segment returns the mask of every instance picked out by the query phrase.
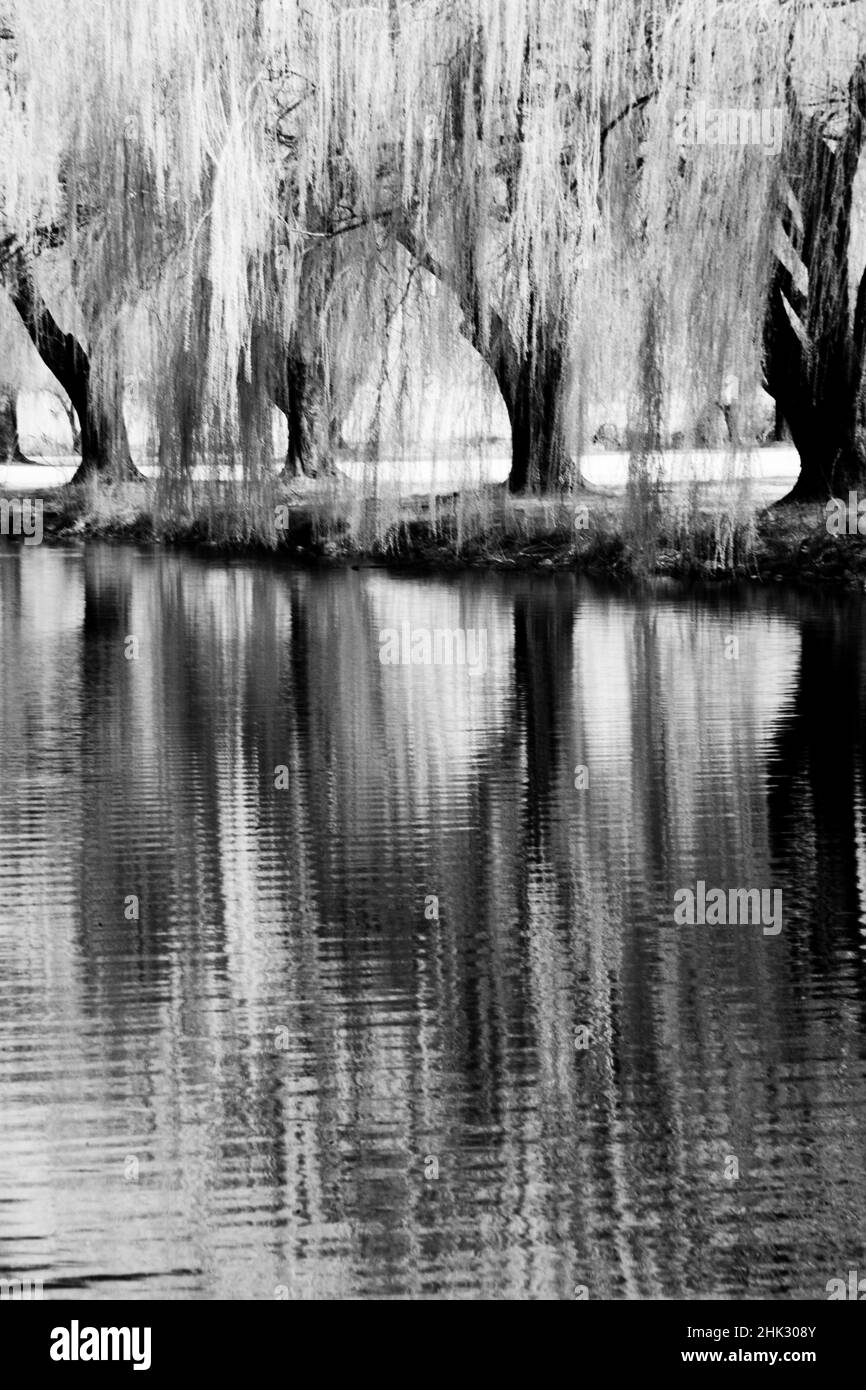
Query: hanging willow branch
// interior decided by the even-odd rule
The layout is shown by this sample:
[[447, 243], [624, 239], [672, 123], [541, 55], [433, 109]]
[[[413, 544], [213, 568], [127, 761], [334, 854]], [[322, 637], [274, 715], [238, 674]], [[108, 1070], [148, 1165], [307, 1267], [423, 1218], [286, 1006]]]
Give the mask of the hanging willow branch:
[[[647, 316], [664, 325], [663, 380], [653, 376], [652, 415], [664, 424], [675, 400], [697, 410], [732, 373], [745, 383], [760, 380], [780, 173], [780, 152], [751, 146], [683, 143], [681, 112], [696, 103], [755, 112], [785, 104], [786, 85], [819, 106], [829, 103], [863, 45], [855, 6], [794, 0], [649, 0], [636, 8], [615, 0], [464, 0], [458, 5], [415, 0], [319, 0], [311, 7], [289, 0], [186, 0], [6, 0], [0, 58], [0, 209], [23, 246], [50, 251], [90, 345], [90, 390], [116, 415], [120, 381], [132, 375], [160, 420], [162, 466], [185, 473], [200, 451], [240, 459], [249, 477], [271, 466], [255, 435], [291, 354], [301, 354], [310, 381], [327, 382], [329, 414], [348, 409], [362, 362], [375, 377], [410, 314], [422, 339], [452, 332], [456, 301], [466, 337], [492, 369], [512, 421], [515, 484], [553, 486], [574, 480], [586, 399], [636, 399], [646, 389]], [[390, 278], [408, 275], [407, 256], [432, 279], [390, 319]]]

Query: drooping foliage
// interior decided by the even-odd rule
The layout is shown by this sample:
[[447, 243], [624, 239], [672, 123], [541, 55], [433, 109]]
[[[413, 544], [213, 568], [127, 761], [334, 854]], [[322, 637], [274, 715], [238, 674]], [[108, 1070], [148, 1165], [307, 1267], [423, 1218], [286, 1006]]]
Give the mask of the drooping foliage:
[[[651, 467], [675, 403], [718, 400], [732, 375], [745, 387], [763, 377], [766, 308], [778, 262], [777, 228], [794, 180], [803, 205], [814, 177], [788, 130], [794, 103], [832, 131], [865, 40], [862, 0], [847, 7], [810, 0], [379, 0], [7, 0], [0, 22], [0, 240], [24, 249], [29, 272], [50, 257], [54, 279], [66, 282], [89, 359], [89, 383], [109, 415], [119, 415], [124, 384], [135, 378], [157, 421], [163, 476], [182, 483], [198, 458], [241, 461], [250, 479], [273, 472], [267, 412], [276, 403], [290, 420], [290, 459], [326, 454], [361, 380], [377, 361], [387, 371], [395, 325], [409, 310], [431, 336], [453, 330], [455, 303], [465, 336], [488, 363], [510, 414], [515, 484], [550, 487], [575, 482], [588, 403], [612, 395], [628, 402], [636, 466]], [[698, 111], [741, 112], [721, 140], [695, 139]], [[768, 112], [772, 144], [747, 120]], [[431, 275], [448, 294], [429, 292]]]

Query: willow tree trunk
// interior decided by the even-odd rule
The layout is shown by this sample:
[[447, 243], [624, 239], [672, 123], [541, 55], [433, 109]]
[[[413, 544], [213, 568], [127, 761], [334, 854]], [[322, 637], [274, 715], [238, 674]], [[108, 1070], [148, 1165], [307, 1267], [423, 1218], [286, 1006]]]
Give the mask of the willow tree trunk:
[[401, 224], [394, 227], [397, 240], [413, 259], [455, 293], [463, 313], [461, 332], [493, 372], [508, 414], [512, 438], [512, 463], [507, 486], [512, 493], [581, 488], [584, 480], [568, 450], [564, 427], [565, 366], [561, 348], [563, 338], [555, 323], [548, 323], [531, 312], [527, 345], [518, 345], [498, 311], [491, 309], [483, 321], [471, 293], [462, 293], [456, 277], [427, 251], [411, 228]]
[[860, 59], [850, 81], [847, 128], [834, 147], [829, 146], [819, 118], [804, 113], [790, 93], [788, 146], [791, 156], [788, 197], [781, 228], [787, 247], [777, 261], [764, 326], [765, 383], [787, 425], [801, 461], [800, 477], [784, 501], [810, 502], [861, 487], [866, 483], [866, 459], [860, 426], [866, 340], [866, 276], [861, 282], [852, 314], [849, 268], [853, 186], [866, 136], [866, 58]]
[[20, 448], [18, 424], [16, 391], [0, 388], [0, 461], [11, 462], [28, 462]]
[[511, 428], [511, 466], [507, 488], [513, 493], [558, 491], [583, 485], [575, 461], [569, 452], [564, 427], [565, 366], [561, 346], [562, 338], [554, 325], [541, 321], [531, 322], [528, 344], [518, 346], [502, 318], [491, 310], [485, 332], [474, 313], [464, 311], [464, 334], [480, 354], [494, 374], [507, 411]]
[[283, 355], [282, 368], [272, 386], [273, 401], [286, 417], [288, 436], [284, 475], [293, 478], [304, 476], [315, 477], [333, 472], [333, 452], [340, 423], [333, 419], [328, 408], [327, 393], [323, 373], [318, 364], [307, 359], [298, 347], [293, 346]]
[[74, 484], [94, 476], [110, 481], [130, 480], [141, 476], [132, 461], [127, 433], [121, 409], [109, 410], [96, 400], [92, 387], [90, 362], [87, 353], [74, 336], [63, 332], [40, 294], [23, 252], [18, 252], [11, 260], [5, 276], [7, 290], [39, 354], [66, 392], [78, 418], [80, 429], [81, 462], [71, 481]]
[[836, 335], [816, 341], [813, 354], [807, 354], [789, 320], [778, 292], [772, 311], [772, 332], [766, 366], [767, 386], [779, 406], [800, 459], [800, 471], [793, 487], [783, 502], [808, 502], [826, 499], [862, 485], [866, 471], [866, 463], [857, 436], [857, 390], [854, 383], [854, 371], [847, 345]]
[[283, 408], [287, 422], [287, 448], [285, 462], [285, 472], [289, 477], [314, 476], [316, 469], [316, 461], [314, 457], [315, 435], [311, 394], [311, 374], [306, 363], [299, 354], [287, 354], [284, 383]]
[[560, 352], [548, 344], [520, 357], [515, 374], [497, 372], [497, 378], [510, 420], [512, 439], [512, 456], [508, 487], [512, 493], [555, 491], [573, 485], [572, 467], [562, 429], [563, 364]]
[[81, 424], [80, 441], [81, 461], [70, 483], [75, 484], [96, 476], [106, 481], [120, 481], [141, 480], [142, 476], [132, 461], [127, 431], [121, 411], [107, 412], [93, 406], [89, 378], [89, 361], [83, 372], [80, 361], [76, 366], [81, 378], [76, 395], [66, 386]]

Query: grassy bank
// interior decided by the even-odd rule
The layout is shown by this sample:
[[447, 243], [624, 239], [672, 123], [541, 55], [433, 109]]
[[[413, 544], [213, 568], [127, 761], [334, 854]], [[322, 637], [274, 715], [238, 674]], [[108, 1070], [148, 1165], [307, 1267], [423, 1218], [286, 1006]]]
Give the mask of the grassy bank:
[[386, 564], [424, 568], [574, 569], [628, 578], [654, 574], [709, 579], [749, 578], [761, 581], [825, 582], [866, 589], [866, 537], [829, 535], [822, 506], [770, 508], [749, 499], [748, 488], [727, 492], [711, 484], [655, 492], [641, 504], [619, 492], [581, 494], [568, 498], [513, 498], [501, 486], [440, 496], [404, 498], [395, 493], [366, 498], [333, 484], [295, 487], [277, 482], [265, 489], [246, 490], [241, 484], [198, 483], [166, 504], [153, 483], [68, 487], [29, 496], [42, 502], [44, 540], [96, 538], [197, 546], [220, 551], [282, 550], [300, 562]]

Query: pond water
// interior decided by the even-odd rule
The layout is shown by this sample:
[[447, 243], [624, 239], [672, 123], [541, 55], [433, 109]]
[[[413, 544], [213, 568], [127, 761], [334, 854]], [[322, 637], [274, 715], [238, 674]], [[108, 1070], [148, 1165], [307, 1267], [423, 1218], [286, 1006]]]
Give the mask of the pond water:
[[[0, 1117], [0, 1273], [43, 1280], [45, 1296], [231, 1298], [825, 1298], [827, 1281], [866, 1266], [866, 855], [863, 740], [864, 606], [859, 598], [752, 592], [620, 591], [563, 576], [410, 577], [373, 569], [319, 572], [122, 547], [7, 546], [0, 551]], [[680, 925], [674, 895], [698, 886], [781, 891], [782, 924]], [[475, 635], [461, 665], [459, 645], [425, 643], [435, 630]]]

